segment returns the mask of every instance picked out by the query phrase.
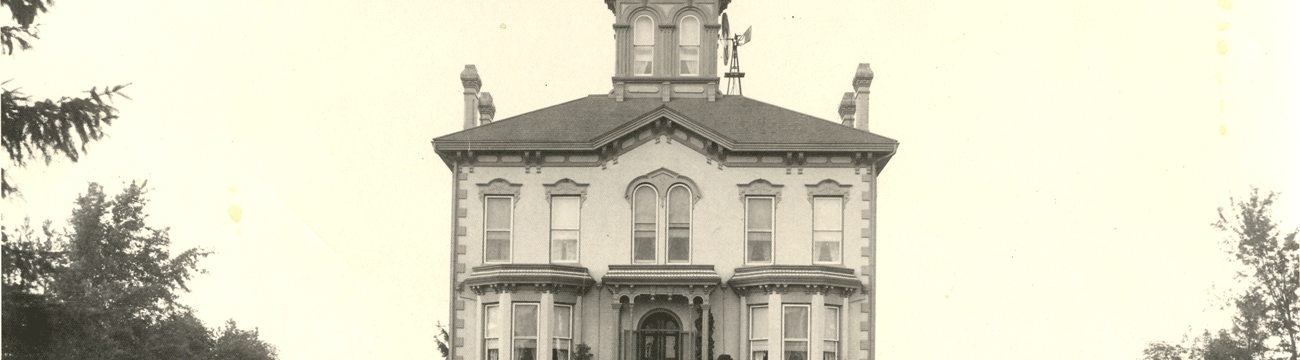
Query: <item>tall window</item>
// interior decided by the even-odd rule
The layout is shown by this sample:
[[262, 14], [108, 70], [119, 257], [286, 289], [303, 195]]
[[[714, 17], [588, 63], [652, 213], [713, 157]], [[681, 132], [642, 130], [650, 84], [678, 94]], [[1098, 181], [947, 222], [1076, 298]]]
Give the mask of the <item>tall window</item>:
[[669, 190], [668, 203], [668, 228], [667, 233], [668, 239], [667, 248], [668, 262], [690, 262], [691, 210], [692, 196], [689, 189], [682, 185], [676, 185]]
[[840, 335], [839, 334], [840, 322], [839, 307], [827, 306], [825, 309], [825, 321], [823, 333], [824, 340], [823, 351], [823, 360], [838, 360], [838, 352]]
[[806, 305], [785, 305], [783, 308], [783, 325], [784, 355], [783, 360], [807, 360], [809, 343], [809, 307]]
[[750, 263], [769, 263], [773, 261], [772, 256], [774, 201], [773, 197], [746, 197], [746, 204], [747, 209], [746, 214], [746, 261]]
[[538, 304], [514, 304], [513, 323], [513, 360], [537, 360], [536, 355], [538, 336]]
[[500, 344], [501, 330], [498, 317], [499, 309], [497, 305], [486, 305], [483, 312], [484, 334], [483, 332], [485, 354], [483, 359], [490, 360], [500, 360]]
[[580, 196], [551, 196], [551, 257], [553, 262], [574, 262], [578, 261], [580, 211]]
[[633, 232], [633, 256], [634, 262], [654, 262], [656, 258], [656, 237], [658, 198], [656, 190], [652, 187], [647, 185], [642, 185], [635, 189], [633, 203]]
[[700, 57], [700, 41], [701, 41], [699, 20], [693, 16], [686, 16], [681, 20], [679, 28], [679, 49], [680, 71], [681, 75], [700, 75], [699, 61]]
[[484, 203], [485, 231], [484, 262], [510, 262], [511, 256], [512, 221], [513, 197], [503, 196], [487, 196]]
[[633, 75], [653, 75], [653, 66], [655, 35], [655, 28], [653, 20], [648, 16], [639, 16], [635, 21], [633, 40], [633, 50], [634, 54]]
[[768, 360], [768, 307], [764, 306], [754, 306], [750, 308], [749, 337], [751, 355], [750, 360]]
[[572, 307], [568, 305], [555, 305], [552, 318], [552, 333], [553, 339], [551, 360], [570, 360], [572, 352]]
[[816, 263], [841, 263], [841, 247], [843, 232], [843, 197], [815, 197], [813, 201], [813, 233], [814, 259]]

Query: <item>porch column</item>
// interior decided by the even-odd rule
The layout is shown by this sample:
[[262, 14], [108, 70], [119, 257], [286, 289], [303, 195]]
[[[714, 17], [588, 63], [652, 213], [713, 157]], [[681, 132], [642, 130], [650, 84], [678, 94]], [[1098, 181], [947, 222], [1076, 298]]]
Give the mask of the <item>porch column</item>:
[[[485, 350], [483, 346], [485, 342], [483, 337], [486, 331], [486, 322], [494, 321], [494, 319], [489, 319], [483, 318], [484, 307], [482, 294], [476, 291], [475, 304], [472, 317], [467, 316], [465, 320], [467, 322], [474, 321], [472, 328], [477, 330], [470, 338], [474, 341], [473, 349], [477, 349], [477, 354], [469, 357], [476, 358], [485, 354]], [[465, 328], [471, 328], [468, 324]], [[461, 301], [458, 299], [452, 302]], [[470, 311], [465, 312], [470, 313]]]
[[843, 359], [847, 358], [848, 350], [852, 348], [851, 344], [855, 343], [855, 339], [848, 334], [855, 334], [856, 332], [851, 330], [849, 321], [850, 313], [848, 310], [849, 299], [851, 292], [841, 290], [840, 311], [839, 341], [838, 358]]
[[825, 297], [825, 289], [814, 289], [811, 298], [809, 344], [809, 359], [820, 359], [823, 351], [824, 343], [824, 330], [826, 322]]
[[582, 326], [585, 315], [583, 311], [583, 300], [584, 294], [578, 293], [576, 297], [573, 311], [571, 312], [572, 336], [572, 345], [574, 348], [570, 351], [576, 351], [577, 344], [584, 343], [583, 339]]
[[536, 360], [550, 359], [553, 345], [552, 334], [552, 323], [554, 307], [554, 302], [555, 288], [542, 288], [537, 322], [538, 328], [538, 339]]
[[512, 323], [513, 306], [512, 301], [513, 289], [505, 289], [499, 295], [498, 309], [500, 310], [498, 316], [501, 333], [499, 354], [501, 359], [513, 359], [513, 321]]
[[710, 317], [711, 305], [707, 304], [703, 304], [701, 307], [701, 333], [702, 331], [701, 340], [701, 359], [706, 360], [712, 360], [709, 354], [709, 350], [710, 348], [709, 343], [712, 335], [709, 324]]
[[768, 341], [768, 360], [784, 359], [783, 352], [784, 343], [783, 332], [783, 320], [782, 294], [783, 288], [772, 292], [769, 296], [768, 309], [768, 324], [769, 328]]

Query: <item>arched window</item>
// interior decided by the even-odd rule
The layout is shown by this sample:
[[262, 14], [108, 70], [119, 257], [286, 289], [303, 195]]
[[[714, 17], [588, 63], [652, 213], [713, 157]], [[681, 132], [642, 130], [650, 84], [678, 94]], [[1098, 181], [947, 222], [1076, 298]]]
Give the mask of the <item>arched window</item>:
[[641, 185], [634, 190], [633, 203], [633, 262], [656, 262], [656, 239], [658, 196], [656, 189], [648, 185]]
[[648, 16], [642, 15], [635, 20], [633, 39], [633, 50], [634, 54], [633, 75], [649, 76], [653, 74], [655, 31], [654, 21]]
[[679, 48], [680, 74], [694, 76], [700, 74], [700, 43], [701, 41], [699, 20], [693, 16], [687, 16], [681, 19], [679, 27]]
[[673, 186], [668, 192], [668, 223], [667, 234], [668, 238], [667, 249], [667, 262], [690, 262], [691, 215], [691, 208], [692, 198], [689, 188], [683, 185], [679, 184]]

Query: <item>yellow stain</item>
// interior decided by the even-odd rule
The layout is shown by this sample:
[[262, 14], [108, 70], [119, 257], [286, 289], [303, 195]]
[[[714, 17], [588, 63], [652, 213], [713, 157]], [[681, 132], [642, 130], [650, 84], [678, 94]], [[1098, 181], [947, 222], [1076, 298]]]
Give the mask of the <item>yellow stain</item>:
[[235, 193], [237, 192], [237, 188], [234, 186], [230, 186], [228, 189], [229, 192], [231, 193]]
[[1217, 80], [1220, 85], [1222, 85], [1223, 81], [1223, 75], [1221, 71], [1219, 72], [1217, 72], [1216, 77]]
[[507, 26], [505, 23], [501, 23], [499, 27], [500, 27], [500, 29], [504, 30], [508, 27]]
[[1226, 125], [1220, 125], [1220, 126], [1218, 129], [1218, 133], [1221, 135], [1226, 135], [1227, 130]]
[[1224, 31], [1228, 29], [1229, 27], [1229, 23], [1227, 22], [1220, 22], [1217, 27], [1218, 30], [1220, 31]]
[[1224, 113], [1226, 105], [1226, 101], [1224, 99], [1220, 99], [1219, 108], [1220, 112], [1223, 113]]
[[1231, 10], [1233, 6], [1233, 3], [1229, 0], [1218, 0], [1217, 5], [1221, 8], [1225, 10]]
[[229, 216], [233, 222], [239, 222], [242, 218], [242, 209], [238, 206], [233, 204], [228, 207], [227, 211]]
[[1227, 53], [1228, 49], [1228, 45], [1226, 41], [1227, 40], [1220, 39], [1222, 40], [1219, 40], [1216, 46], [1216, 50], [1220, 55], [1224, 55]]

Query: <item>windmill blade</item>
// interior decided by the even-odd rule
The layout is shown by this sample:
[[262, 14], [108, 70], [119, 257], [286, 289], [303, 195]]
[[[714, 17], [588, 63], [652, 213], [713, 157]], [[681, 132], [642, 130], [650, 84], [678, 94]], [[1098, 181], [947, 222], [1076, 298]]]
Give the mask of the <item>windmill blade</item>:
[[742, 38], [740, 44], [744, 44], [748, 43], [751, 39], [752, 31], [752, 26], [751, 26], [747, 28], [747, 30], [743, 33]]
[[730, 33], [729, 23], [727, 14], [723, 13], [721, 21], [721, 31], [722, 35], [721, 36], [724, 41], [729, 40], [731, 36]]
[[730, 52], [731, 54], [731, 42], [726, 40], [724, 40], [724, 47], [723, 56], [724, 66], [729, 65], [729, 61], [731, 57]]

